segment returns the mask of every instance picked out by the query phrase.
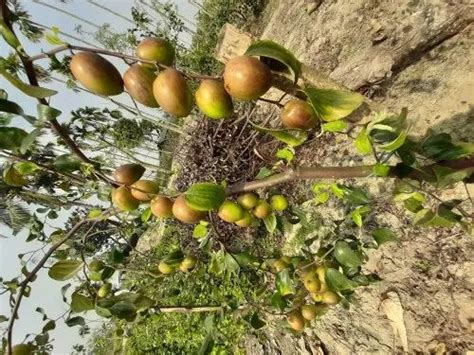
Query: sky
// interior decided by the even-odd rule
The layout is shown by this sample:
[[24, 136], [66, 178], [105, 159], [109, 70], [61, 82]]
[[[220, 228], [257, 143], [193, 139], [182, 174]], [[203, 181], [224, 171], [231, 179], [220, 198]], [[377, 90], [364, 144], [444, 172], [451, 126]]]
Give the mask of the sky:
[[[14, 334], [14, 343], [22, 342], [27, 333], [39, 333], [44, 324], [40, 313], [35, 312], [35, 308], [39, 306], [43, 308], [51, 319], [61, 315], [67, 309], [67, 305], [63, 303], [60, 288], [68, 282], [54, 281], [47, 276], [47, 268], [38, 273], [38, 278], [32, 285], [31, 296], [23, 300], [18, 319], [15, 323]], [[26, 243], [25, 239], [29, 231], [23, 231], [14, 237], [6, 226], [0, 225], [0, 234], [9, 238], [0, 238], [0, 276], [7, 280], [19, 275], [21, 267], [18, 254], [39, 248], [43, 244], [36, 242]], [[68, 0], [64, 3], [58, 0], [39, 0], [43, 3], [60, 7], [91, 22], [98, 24], [109, 23], [114, 30], [123, 31], [131, 25], [127, 21], [93, 5], [89, 0]], [[58, 118], [62, 122], [67, 121], [69, 112], [82, 106], [111, 107], [109, 101], [82, 92], [78, 93], [65, 89], [62, 84], [52, 82], [42, 86], [57, 90], [58, 94], [51, 98], [51, 105], [64, 113]], [[49, 26], [56, 26], [62, 31], [74, 35], [74, 29], [78, 24], [82, 25], [84, 30], [93, 32], [95, 28], [78, 20], [57, 12], [32, 0], [19, 1], [32, 17], [33, 21]], [[82, 338], [77, 334], [78, 327], [69, 328], [60, 319], [56, 325], [56, 329], [50, 332], [54, 347], [53, 354], [70, 354], [72, 345], [79, 343], [84, 345], [87, 340]], [[9, 100], [19, 103], [27, 114], [36, 115], [36, 101], [32, 98], [26, 96], [11, 86], [0, 76], [0, 88], [6, 90], [9, 95]], [[131, 19], [130, 10], [136, 1], [130, 0], [95, 0], [95, 2], [107, 7], [119, 14]], [[178, 13], [193, 23], [197, 9], [188, 0], [175, 0], [170, 2], [178, 6]], [[28, 54], [38, 54], [53, 47], [45, 41], [38, 43], [30, 43], [24, 38], [20, 38]], [[61, 228], [68, 215], [68, 211], [62, 211], [58, 219], [50, 222], [46, 230], [48, 234], [56, 228]], [[0, 296], [0, 315], [9, 315], [10, 309], [7, 296]], [[26, 121], [18, 118], [12, 124], [28, 131], [32, 129]], [[100, 324], [100, 320], [89, 312], [84, 317], [91, 320], [91, 328]], [[0, 39], [0, 56], [6, 56], [10, 50]], [[126, 68], [122, 61], [110, 59], [122, 73]], [[128, 102], [128, 98], [123, 94], [118, 97], [119, 101]], [[72, 44], [77, 44], [72, 40], [59, 36], [62, 40]], [[0, 330], [4, 328], [7, 323], [0, 323]], [[30, 271], [35, 260], [27, 266]], [[189, 37], [183, 37], [183, 41], [189, 42]], [[34, 206], [30, 206], [30, 211], [34, 212]], [[89, 37], [87, 41], [94, 42]], [[37, 261], [42, 255], [38, 254]]]

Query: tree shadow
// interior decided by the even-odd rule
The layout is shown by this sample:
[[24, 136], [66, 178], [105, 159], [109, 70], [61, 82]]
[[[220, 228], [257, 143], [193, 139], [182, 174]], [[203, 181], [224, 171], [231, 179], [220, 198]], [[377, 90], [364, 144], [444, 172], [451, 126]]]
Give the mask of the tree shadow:
[[454, 115], [448, 119], [442, 121], [437, 124], [436, 123], [430, 128], [437, 133], [441, 133], [441, 132], [450, 134], [454, 140], [457, 140], [469, 142], [474, 142], [474, 105], [469, 105], [469, 108], [466, 112], [458, 113]]

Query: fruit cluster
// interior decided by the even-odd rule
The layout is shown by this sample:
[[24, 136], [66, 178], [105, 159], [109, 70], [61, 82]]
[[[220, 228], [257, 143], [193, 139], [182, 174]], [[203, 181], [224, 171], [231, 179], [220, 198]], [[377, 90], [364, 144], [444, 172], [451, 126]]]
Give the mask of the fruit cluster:
[[[172, 45], [165, 40], [157, 38], [147, 38], [140, 42], [136, 49], [136, 53], [139, 63], [131, 65], [122, 77], [113, 64], [95, 52], [80, 52], [73, 55], [70, 65], [71, 72], [76, 80], [93, 93], [101, 95], [110, 96], [122, 93], [124, 89], [138, 102], [148, 107], [159, 107], [169, 114], [178, 117], [184, 117], [190, 114], [195, 101], [201, 112], [211, 119], [223, 119], [231, 116], [234, 110], [232, 98], [243, 100], [254, 100], [259, 98], [267, 92], [272, 85], [273, 80], [271, 71], [268, 66], [255, 57], [243, 55], [230, 59], [226, 64], [222, 80], [204, 76], [186, 74], [172, 66], [175, 59], [175, 51]], [[281, 122], [286, 128], [307, 130], [317, 126], [317, 117], [311, 105], [303, 100], [294, 99], [287, 102], [284, 107], [281, 114]], [[188, 77], [200, 78], [201, 81], [195, 93], [194, 98], [187, 81]], [[161, 69], [157, 74], [156, 68]]]
[[161, 274], [165, 275], [169, 275], [176, 271], [177, 269], [181, 271], [182, 272], [188, 272], [194, 268], [197, 262], [197, 260], [194, 256], [190, 255], [186, 255], [179, 263], [170, 263], [165, 261], [161, 261], [158, 265], [158, 269]]
[[[91, 281], [95, 281], [97, 282], [102, 281], [102, 275], [101, 273], [106, 266], [103, 261], [97, 259], [93, 259], [88, 265], [89, 273], [88, 277]], [[97, 290], [97, 296], [100, 298], [104, 298], [111, 294], [112, 290], [112, 286], [109, 282], [104, 282]]]
[[[311, 298], [316, 304], [307, 304], [303, 305], [297, 309], [292, 310], [287, 316], [287, 321], [290, 327], [296, 331], [302, 331], [308, 322], [314, 320], [317, 316], [322, 314], [328, 306], [336, 305], [341, 300], [338, 294], [330, 290], [326, 282], [326, 271], [327, 269], [323, 264], [316, 267], [311, 266], [302, 268], [301, 276], [301, 280], [306, 290], [309, 294]], [[273, 262], [273, 268], [278, 272], [279, 272], [290, 267], [292, 263], [292, 259], [287, 256], [283, 256]]]

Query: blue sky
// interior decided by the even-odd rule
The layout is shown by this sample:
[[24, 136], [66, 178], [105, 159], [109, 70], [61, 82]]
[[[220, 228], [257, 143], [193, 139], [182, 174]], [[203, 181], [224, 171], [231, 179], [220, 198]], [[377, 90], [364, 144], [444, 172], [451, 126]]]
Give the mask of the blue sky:
[[[24, 299], [19, 313], [20, 317], [15, 323], [14, 336], [14, 343], [21, 342], [27, 333], [38, 333], [43, 325], [41, 314], [34, 311], [36, 307], [41, 306], [51, 318], [56, 318], [67, 309], [67, 305], [62, 302], [60, 288], [64, 283], [49, 279], [45, 268], [32, 285], [32, 292], [29, 298]], [[15, 236], [4, 226], [0, 225], [0, 235], [7, 235], [9, 238], [0, 238], [0, 276], [7, 280], [19, 275], [21, 266], [17, 255], [41, 247], [41, 243], [26, 243], [25, 239], [28, 234], [26, 230]], [[57, 0], [42, 0], [42, 2], [60, 7], [97, 24], [110, 23], [112, 28], [118, 31], [123, 31], [129, 26], [128, 22], [93, 5], [86, 0], [70, 0], [63, 4]], [[60, 109], [63, 113], [59, 119], [64, 122], [68, 119], [68, 113], [72, 110], [84, 106], [111, 107], [109, 101], [84, 93], [75, 93], [66, 89], [59, 83], [54, 82], [43, 85], [60, 92], [51, 99], [51, 106]], [[73, 34], [76, 26], [80, 23], [85, 30], [93, 32], [95, 28], [29, 0], [19, 1], [31, 15], [33, 21], [49, 26], [57, 26], [64, 32]], [[50, 334], [54, 341], [54, 354], [70, 354], [72, 345], [86, 341], [78, 336], [76, 328], [68, 328], [60, 319], [57, 323], [56, 329]], [[9, 99], [20, 104], [27, 113], [35, 115], [36, 103], [34, 99], [27, 97], [10, 86], [4, 79], [0, 77], [0, 87], [9, 93]], [[126, 17], [130, 18], [130, 10], [135, 2], [131, 0], [95, 0], [99, 3]], [[178, 6], [179, 13], [194, 23], [196, 8], [186, 0], [176, 0], [171, 2]], [[21, 38], [28, 54], [36, 54], [53, 47], [44, 41], [37, 43], [29, 43], [23, 38]], [[48, 233], [61, 226], [69, 213], [63, 212], [58, 219], [52, 222], [47, 228]], [[0, 296], [0, 314], [8, 316], [10, 312], [8, 297]], [[15, 125], [27, 130], [31, 129], [25, 121], [17, 118]], [[0, 42], [0, 56], [6, 55], [10, 50], [4, 43]], [[112, 60], [122, 72], [126, 69], [122, 61]], [[94, 321], [98, 319], [92, 313], [85, 316]], [[121, 95], [118, 99], [124, 102], [129, 101], [125, 95]], [[71, 40], [61, 38], [70, 43], [75, 43]], [[97, 326], [95, 321], [90, 327]], [[1, 323], [0, 330], [5, 323]], [[189, 37], [184, 39], [189, 42]]]

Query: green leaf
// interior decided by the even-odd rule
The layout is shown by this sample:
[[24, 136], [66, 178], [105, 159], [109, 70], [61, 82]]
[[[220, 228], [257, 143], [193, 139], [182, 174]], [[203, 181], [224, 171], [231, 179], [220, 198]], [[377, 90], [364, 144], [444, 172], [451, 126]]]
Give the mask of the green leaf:
[[136, 315], [136, 308], [134, 304], [129, 302], [123, 301], [122, 302], [118, 302], [113, 305], [113, 306], [109, 308], [110, 313], [120, 319], [123, 319], [127, 321], [133, 321]]
[[110, 252], [109, 251], [108, 260], [111, 264], [121, 264], [124, 260], [125, 257], [123, 251], [114, 246]]
[[55, 95], [57, 91], [37, 86], [33, 86], [25, 83], [15, 76], [6, 71], [6, 69], [0, 67], [0, 75], [2, 76], [12, 85], [27, 95], [36, 98], [46, 98]]
[[75, 276], [83, 266], [83, 262], [79, 260], [60, 260], [51, 267], [48, 272], [49, 277], [55, 280], [62, 281], [69, 279]]
[[27, 121], [32, 124], [35, 123], [36, 119], [35, 117], [26, 114], [20, 106], [14, 102], [1, 98], [0, 99], [0, 112], [4, 112], [23, 117]]
[[347, 277], [337, 270], [333, 268], [328, 268], [325, 276], [326, 282], [331, 289], [338, 292], [341, 291], [349, 291], [354, 289], [358, 285], [352, 281], [347, 278]]
[[94, 304], [92, 300], [90, 298], [83, 295], [75, 291], [72, 295], [71, 304], [71, 308], [73, 312], [78, 313], [94, 309]]
[[85, 325], [85, 321], [83, 317], [79, 316], [74, 317], [70, 318], [65, 321], [66, 325], [67, 325], [70, 327], [77, 326], [75, 325], [83, 326]]
[[350, 187], [343, 185], [338, 184], [339, 189], [343, 190], [344, 196], [344, 198], [354, 205], [360, 205], [367, 204], [370, 202], [368, 197], [366, 193], [360, 189], [355, 187]]
[[62, 112], [48, 105], [40, 104], [38, 104], [37, 107], [38, 116], [41, 122], [48, 122], [53, 120], [60, 116]]
[[204, 339], [202, 344], [197, 354], [198, 355], [210, 355], [212, 352], [214, 345], [214, 333], [208, 333]]
[[245, 54], [249, 56], [261, 56], [271, 58], [276, 60], [283, 64], [290, 70], [293, 75], [294, 81], [295, 83], [297, 81], [301, 71], [301, 64], [293, 54], [288, 50], [282, 46], [270, 40], [261, 40], [253, 43], [249, 46]]
[[75, 156], [71, 154], [64, 154], [57, 157], [54, 162], [54, 166], [57, 171], [62, 172], [68, 172], [68, 173], [76, 171], [80, 169], [81, 165], [81, 161]]
[[367, 155], [371, 154], [373, 150], [366, 128], [363, 128], [359, 133], [356, 138], [354, 142], [355, 147], [359, 153], [363, 155]]
[[317, 205], [326, 203], [328, 201], [329, 197], [329, 193], [327, 191], [316, 195], [314, 199], [314, 200]]
[[343, 189], [336, 183], [334, 183], [330, 185], [332, 193], [338, 198], [341, 199], [344, 197], [344, 189]]
[[260, 319], [256, 311], [251, 315], [247, 316], [246, 319], [251, 326], [255, 329], [260, 329], [266, 325], [266, 321], [265, 323], [262, 319]]
[[44, 35], [46, 41], [50, 44], [56, 46], [61, 45], [66, 43], [60, 39], [59, 36], [60, 30], [58, 27], [54, 26], [53, 26], [49, 29], [51, 30]]
[[258, 179], [263, 179], [269, 176], [273, 175], [273, 171], [267, 168], [268, 167], [265, 167], [261, 168], [255, 178], [255, 179], [260, 180]]
[[373, 169], [374, 175], [381, 177], [387, 177], [390, 171], [390, 167], [387, 165], [379, 163], [375, 164]]
[[21, 129], [14, 127], [0, 127], [0, 149], [13, 150], [21, 147], [22, 142], [25, 137], [27, 137], [28, 133]]
[[379, 246], [385, 243], [390, 242], [397, 242], [398, 238], [394, 232], [387, 228], [376, 228], [372, 233], [372, 235], [374, 239]]
[[293, 160], [295, 154], [295, 150], [291, 147], [286, 147], [281, 149], [280, 149], [276, 152], [275, 156], [280, 159], [282, 159], [289, 163]]
[[412, 192], [408, 193], [404, 192], [403, 192], [396, 194], [393, 198], [395, 202], [401, 202], [406, 200], [412, 198], [420, 202], [425, 202], [426, 199], [425, 199], [424, 195], [419, 192]]
[[54, 320], [50, 320], [43, 326], [42, 331], [43, 333], [47, 332], [56, 328], [56, 324]]
[[316, 194], [318, 194], [325, 191], [329, 188], [330, 184], [322, 182], [317, 182], [312, 185], [312, 191]]
[[407, 137], [407, 132], [403, 131], [402, 131], [395, 140], [392, 141], [388, 143], [380, 145], [380, 149], [385, 150], [383, 151], [391, 152], [396, 150], [402, 146], [404, 144]]
[[240, 267], [236, 260], [232, 255], [233, 254], [225, 253], [225, 263], [226, 275], [227, 277], [231, 277], [233, 275], [238, 275], [238, 273], [240, 269]]
[[193, 232], [193, 237], [197, 239], [200, 239], [206, 237], [208, 230], [207, 226], [202, 224], [199, 224], [195, 226]]
[[339, 120], [348, 116], [362, 104], [364, 100], [363, 96], [357, 93], [349, 91], [325, 89], [306, 88], [304, 91], [314, 109], [324, 121], [334, 121]]
[[274, 212], [263, 219], [263, 221], [267, 230], [270, 234], [273, 234], [275, 230], [277, 225], [277, 220]]
[[352, 268], [357, 268], [363, 263], [358, 253], [352, 250], [347, 242], [343, 241], [338, 241], [335, 246], [333, 253], [333, 255], [340, 264], [347, 267]]
[[0, 315], [0, 323], [7, 321], [9, 318], [3, 315]]
[[149, 207], [142, 212], [141, 217], [141, 221], [144, 223], [148, 222], [152, 215], [151, 208]]
[[439, 134], [431, 135], [420, 145], [423, 151], [425, 156], [433, 159], [437, 161], [444, 160], [453, 160], [461, 158], [474, 153], [474, 144], [470, 143], [456, 142], [452, 142], [452, 139], [450, 135], [446, 133], [441, 133]]
[[403, 203], [405, 208], [409, 211], [416, 213], [423, 209], [423, 203], [418, 200], [414, 198], [409, 198], [403, 201]]
[[179, 249], [177, 249], [169, 253], [164, 257], [163, 261], [172, 266], [177, 265], [182, 262], [183, 258], [184, 260], [184, 255], [182, 251]]
[[233, 256], [237, 261], [240, 266], [245, 266], [258, 265], [260, 264], [260, 260], [256, 257], [252, 255], [247, 252], [243, 252], [236, 254], [232, 254]]
[[20, 148], [20, 153], [24, 154], [29, 151], [35, 142], [37, 137], [41, 134], [41, 130], [42, 129], [38, 128], [32, 131], [22, 140]]
[[455, 170], [447, 167], [439, 166], [435, 166], [433, 169], [437, 180], [436, 184], [438, 188], [442, 189], [461, 181], [469, 177], [473, 173], [468, 170], [470, 169], [460, 170]]
[[292, 295], [290, 294], [295, 294], [295, 289], [293, 281], [290, 276], [288, 268], [285, 268], [277, 274], [275, 282], [276, 282], [276, 287], [279, 293], [283, 296]]
[[322, 125], [322, 129], [327, 132], [344, 132], [348, 127], [348, 125], [346, 121], [341, 120], [338, 120], [334, 121], [325, 123]]
[[115, 273], [115, 269], [109, 266], [106, 266], [101, 272], [101, 280], [104, 281], [110, 278]]
[[360, 206], [356, 208], [351, 214], [352, 219], [354, 222], [358, 227], [362, 227], [363, 223], [363, 215], [367, 213], [371, 210], [370, 207], [366, 206]]
[[38, 165], [33, 162], [18, 162], [14, 164], [14, 169], [15, 167], [16, 171], [22, 175], [30, 175], [40, 169]]
[[249, 121], [256, 130], [261, 132], [266, 133], [279, 140], [287, 144], [292, 147], [296, 147], [304, 143], [307, 139], [308, 135], [306, 131], [295, 129], [276, 129], [268, 128], [257, 125], [253, 122]]
[[288, 305], [287, 301], [285, 299], [280, 293], [280, 292], [277, 291], [272, 295], [271, 300], [272, 307], [281, 312], [283, 312]]
[[432, 209], [424, 208], [416, 213], [414, 220], [414, 224], [417, 225], [422, 225], [427, 223], [433, 219], [434, 217], [434, 213], [430, 210]]
[[208, 211], [217, 210], [222, 203], [224, 202], [225, 198], [225, 188], [221, 185], [210, 183], [196, 183], [189, 188], [185, 193], [185, 197], [186, 201], [191, 208], [201, 211]]

